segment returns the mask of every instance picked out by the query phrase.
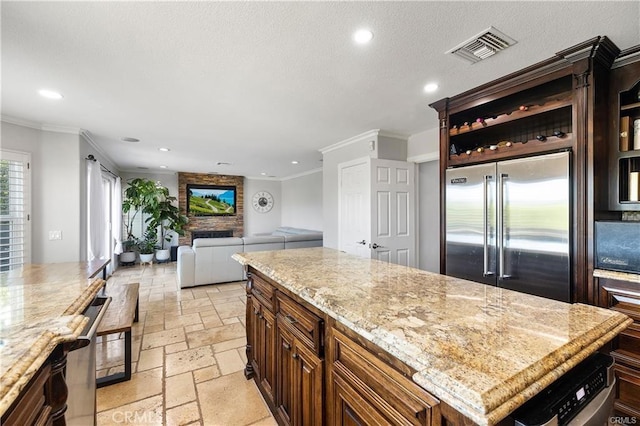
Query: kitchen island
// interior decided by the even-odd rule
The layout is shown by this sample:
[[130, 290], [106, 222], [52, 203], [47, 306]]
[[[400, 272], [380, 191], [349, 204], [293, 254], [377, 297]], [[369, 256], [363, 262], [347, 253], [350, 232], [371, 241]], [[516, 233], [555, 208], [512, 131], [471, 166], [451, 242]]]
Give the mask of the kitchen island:
[[[49, 398], [38, 406], [42, 411], [43, 417], [50, 417], [54, 423], [63, 422], [66, 399], [66, 388], [63, 375], [66, 355], [61, 344], [75, 341], [89, 320], [82, 313], [105, 284], [104, 280], [95, 278], [99, 265], [88, 262], [74, 262], [53, 264], [32, 264], [16, 270], [0, 273], [0, 418], [6, 421], [5, 414], [14, 410], [20, 399], [36, 382], [50, 392]], [[41, 389], [33, 395], [42, 395]]]
[[627, 327], [633, 321], [621, 313], [581, 304], [569, 304], [406, 267], [353, 256], [326, 247], [281, 251], [238, 253], [233, 258], [247, 266], [250, 275], [247, 285], [247, 377], [254, 377], [267, 402], [282, 423], [301, 424], [340, 424], [381, 420], [394, 423], [427, 424], [442, 422], [489, 425], [497, 424], [522, 404], [597, 350]]

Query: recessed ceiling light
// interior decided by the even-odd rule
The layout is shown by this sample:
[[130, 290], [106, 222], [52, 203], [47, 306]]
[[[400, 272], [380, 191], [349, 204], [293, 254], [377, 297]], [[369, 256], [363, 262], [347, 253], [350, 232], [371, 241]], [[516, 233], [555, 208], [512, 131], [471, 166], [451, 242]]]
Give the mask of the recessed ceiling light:
[[262, 176], [266, 176], [268, 174], [266, 172], [262, 172], [260, 173]]
[[58, 100], [63, 98], [63, 95], [60, 93], [52, 90], [44, 89], [40, 89], [38, 93], [43, 97], [50, 99]]
[[169, 167], [166, 165], [160, 165], [159, 167], [163, 169], [165, 169]]
[[159, 151], [165, 152], [169, 152], [170, 150], [169, 148], [161, 147], [163, 148], [159, 148]]
[[356, 43], [361, 44], [365, 44], [369, 42], [373, 38], [373, 34], [370, 30], [364, 29], [360, 29], [354, 33], [354, 39]]
[[299, 164], [299, 162], [295, 160], [291, 161], [291, 164], [295, 164], [293, 165]]
[[429, 83], [424, 86], [424, 91], [427, 93], [431, 93], [435, 92], [438, 88], [439, 87], [437, 83]]
[[121, 140], [125, 142], [135, 143], [140, 141], [139, 139], [131, 137], [122, 137]]

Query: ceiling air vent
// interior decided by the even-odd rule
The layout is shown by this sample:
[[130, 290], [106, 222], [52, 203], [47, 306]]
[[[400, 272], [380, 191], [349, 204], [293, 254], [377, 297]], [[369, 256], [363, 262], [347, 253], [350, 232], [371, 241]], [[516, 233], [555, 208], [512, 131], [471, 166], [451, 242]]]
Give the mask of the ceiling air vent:
[[472, 63], [474, 63], [492, 56], [498, 52], [503, 50], [517, 42], [513, 39], [507, 36], [493, 27], [492, 26], [480, 33], [468, 40], [445, 52], [447, 54], [452, 54], [462, 58]]

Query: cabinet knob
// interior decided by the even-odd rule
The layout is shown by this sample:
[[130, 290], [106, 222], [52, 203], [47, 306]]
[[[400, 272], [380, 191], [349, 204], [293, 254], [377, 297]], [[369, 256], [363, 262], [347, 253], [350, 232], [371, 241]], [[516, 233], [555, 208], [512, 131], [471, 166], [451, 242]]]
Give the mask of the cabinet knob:
[[289, 350], [291, 349], [291, 345], [286, 342], [284, 342], [283, 341], [282, 346], [285, 350]]
[[297, 353], [293, 353], [292, 356], [293, 359], [298, 359], [299, 357]]

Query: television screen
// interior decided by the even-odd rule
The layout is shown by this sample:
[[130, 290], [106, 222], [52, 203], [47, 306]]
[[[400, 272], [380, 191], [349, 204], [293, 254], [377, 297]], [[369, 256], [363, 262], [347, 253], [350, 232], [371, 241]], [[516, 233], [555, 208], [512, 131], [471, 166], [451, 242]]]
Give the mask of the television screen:
[[187, 185], [187, 211], [190, 216], [209, 216], [232, 215], [236, 215], [236, 186], [204, 185]]

